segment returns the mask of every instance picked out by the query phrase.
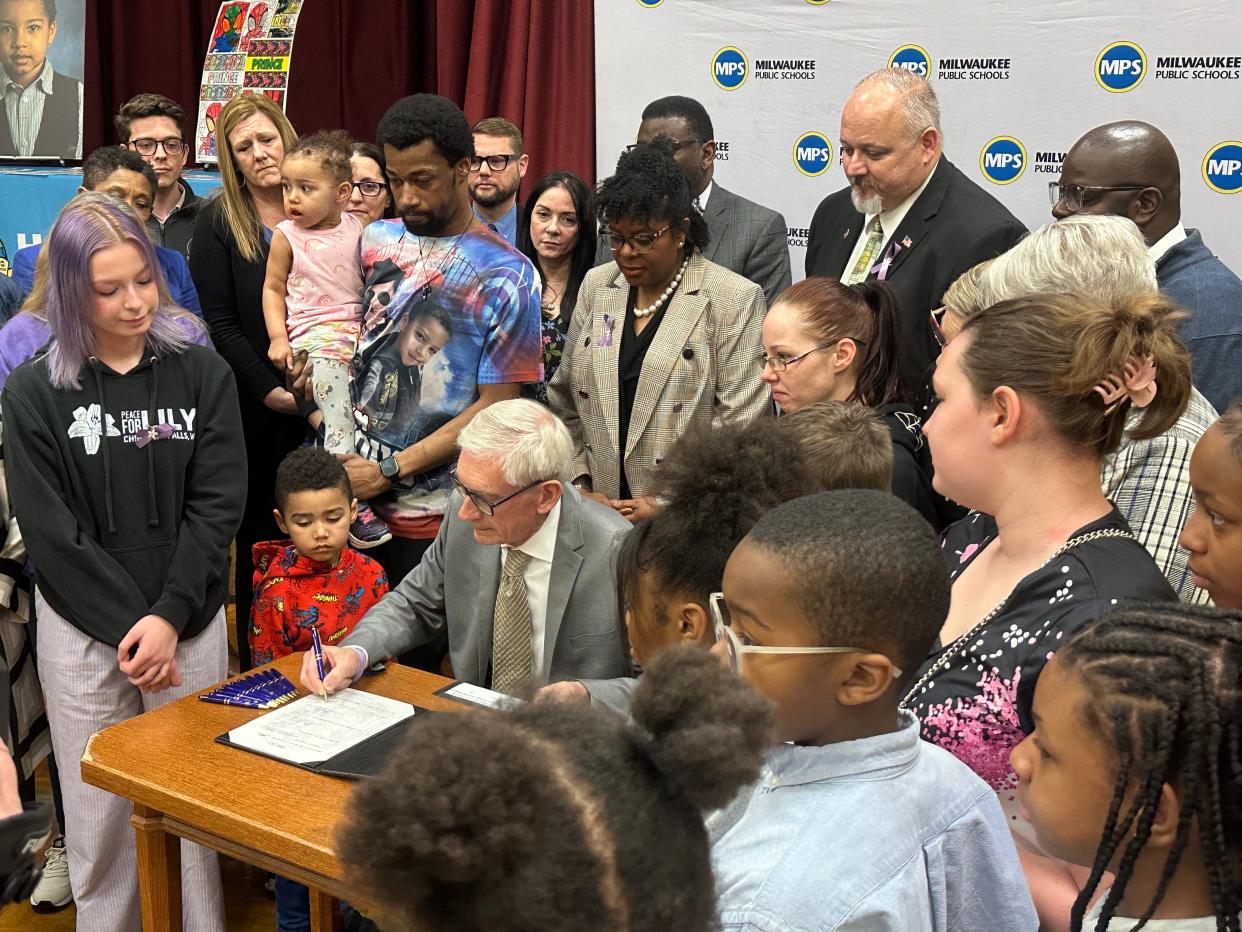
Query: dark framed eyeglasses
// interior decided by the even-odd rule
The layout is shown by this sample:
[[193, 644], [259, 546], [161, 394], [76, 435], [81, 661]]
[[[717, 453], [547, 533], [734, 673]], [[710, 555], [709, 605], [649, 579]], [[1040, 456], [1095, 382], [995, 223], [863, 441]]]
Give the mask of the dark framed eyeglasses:
[[514, 154], [497, 154], [488, 156], [473, 156], [470, 161], [470, 172], [480, 172], [483, 162], [486, 162], [490, 171], [498, 173], [504, 171], [512, 160], [519, 157]]
[[[663, 136], [657, 138], [672, 144], [675, 152], [685, 148], [703, 144], [705, 140], [694, 138], [683, 140], [679, 140]], [[626, 152], [632, 151], [639, 147], [643, 143], [631, 143], [624, 147]]]
[[470, 500], [481, 513], [487, 516], [492, 516], [499, 507], [514, 498], [548, 480], [544, 479], [537, 480], [514, 492], [494, 502], [463, 484], [458, 476], [455, 464], [450, 470], [450, 477], [454, 487]]
[[357, 190], [363, 197], [372, 198], [376, 197], [387, 190], [387, 185], [381, 182], [369, 181], [351, 182], [351, 188]]
[[602, 238], [607, 241], [610, 248], [613, 252], [619, 252], [627, 243], [632, 251], [638, 254], [645, 254], [651, 251], [657, 240], [671, 228], [671, 224], [654, 233], [641, 233], [628, 237], [610, 231], [601, 234]]
[[856, 338], [843, 336], [822, 344], [794, 357], [761, 355], [759, 359], [762, 369], [770, 369], [774, 372], [783, 372], [791, 365], [814, 353], [833, 346], [845, 339], [849, 339], [861, 346], [865, 346], [867, 342]]
[[1058, 182], [1049, 182], [1049, 196], [1051, 203], [1054, 207], [1063, 202], [1069, 211], [1077, 211], [1082, 209], [1088, 192], [1133, 191], [1142, 190], [1153, 185], [1092, 186], [1065, 184]]
[[162, 147], [167, 155], [174, 157], [180, 155], [186, 148], [186, 144], [182, 139], [175, 137], [169, 137], [164, 139], [144, 138], [130, 140], [130, 146], [142, 156], [153, 156], [156, 152], [158, 147]]

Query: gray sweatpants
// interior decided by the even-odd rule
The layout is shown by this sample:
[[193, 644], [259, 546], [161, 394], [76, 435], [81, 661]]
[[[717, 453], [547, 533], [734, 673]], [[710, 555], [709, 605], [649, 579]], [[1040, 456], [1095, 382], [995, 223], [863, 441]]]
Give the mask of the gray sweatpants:
[[[118, 668], [116, 649], [86, 635], [52, 610], [36, 589], [39, 648], [38, 671], [46, 701], [54, 749], [60, 768], [66, 820], [64, 830], [79, 932], [131, 932], [141, 928], [134, 831], [128, 822], [133, 810], [132, 802], [82, 782], [80, 764], [87, 741], [95, 732], [218, 682], [227, 676], [227, 640], [223, 608], [200, 635], [179, 644], [175, 655], [184, 682], [156, 694], [142, 694]], [[181, 850], [184, 929], [190, 932], [217, 932], [225, 927], [223, 898], [216, 852], [182, 840]]]

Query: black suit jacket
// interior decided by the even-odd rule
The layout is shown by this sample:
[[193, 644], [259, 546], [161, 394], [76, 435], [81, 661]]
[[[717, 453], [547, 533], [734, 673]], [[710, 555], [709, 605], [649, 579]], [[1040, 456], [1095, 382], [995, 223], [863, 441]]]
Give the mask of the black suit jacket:
[[[940, 351], [929, 324], [929, 312], [939, 307], [944, 292], [955, 279], [975, 265], [1010, 249], [1028, 230], [998, 200], [942, 157], [931, 180], [888, 241], [902, 244], [889, 269], [886, 281], [893, 289], [899, 303], [902, 333], [901, 370], [909, 390], [916, 391], [923, 385], [929, 367]], [[812, 219], [806, 256], [805, 274], [841, 278], [866, 218], [853, 207], [848, 187], [822, 200]]]

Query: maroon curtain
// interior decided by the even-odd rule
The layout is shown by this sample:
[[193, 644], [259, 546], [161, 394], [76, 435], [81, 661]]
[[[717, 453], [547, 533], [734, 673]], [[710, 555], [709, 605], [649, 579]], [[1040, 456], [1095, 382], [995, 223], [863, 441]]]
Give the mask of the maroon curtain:
[[[568, 168], [594, 180], [594, 45], [593, 2], [581, 0], [304, 0], [294, 47], [287, 113], [298, 131], [340, 127], [360, 139], [372, 140], [382, 112], [398, 97], [415, 92], [441, 93], [462, 107], [471, 123], [488, 116], [504, 116], [522, 128], [531, 160], [526, 187], [550, 170]], [[153, 90], [179, 101], [193, 120], [197, 115], [197, 95], [205, 48], [220, 4], [214, 0], [87, 0], [86, 43], [85, 151], [116, 141], [111, 116], [132, 94]]]

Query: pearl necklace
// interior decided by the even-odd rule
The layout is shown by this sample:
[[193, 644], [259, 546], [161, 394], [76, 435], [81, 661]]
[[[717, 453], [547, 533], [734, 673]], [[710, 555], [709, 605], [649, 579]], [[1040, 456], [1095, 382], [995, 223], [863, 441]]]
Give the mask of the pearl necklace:
[[634, 313], [635, 317], [641, 319], [649, 316], [657, 312], [671, 296], [681, 281], [689, 262], [689, 257], [687, 257], [676, 275], [670, 284], [656, 301], [647, 308], [635, 308]]

